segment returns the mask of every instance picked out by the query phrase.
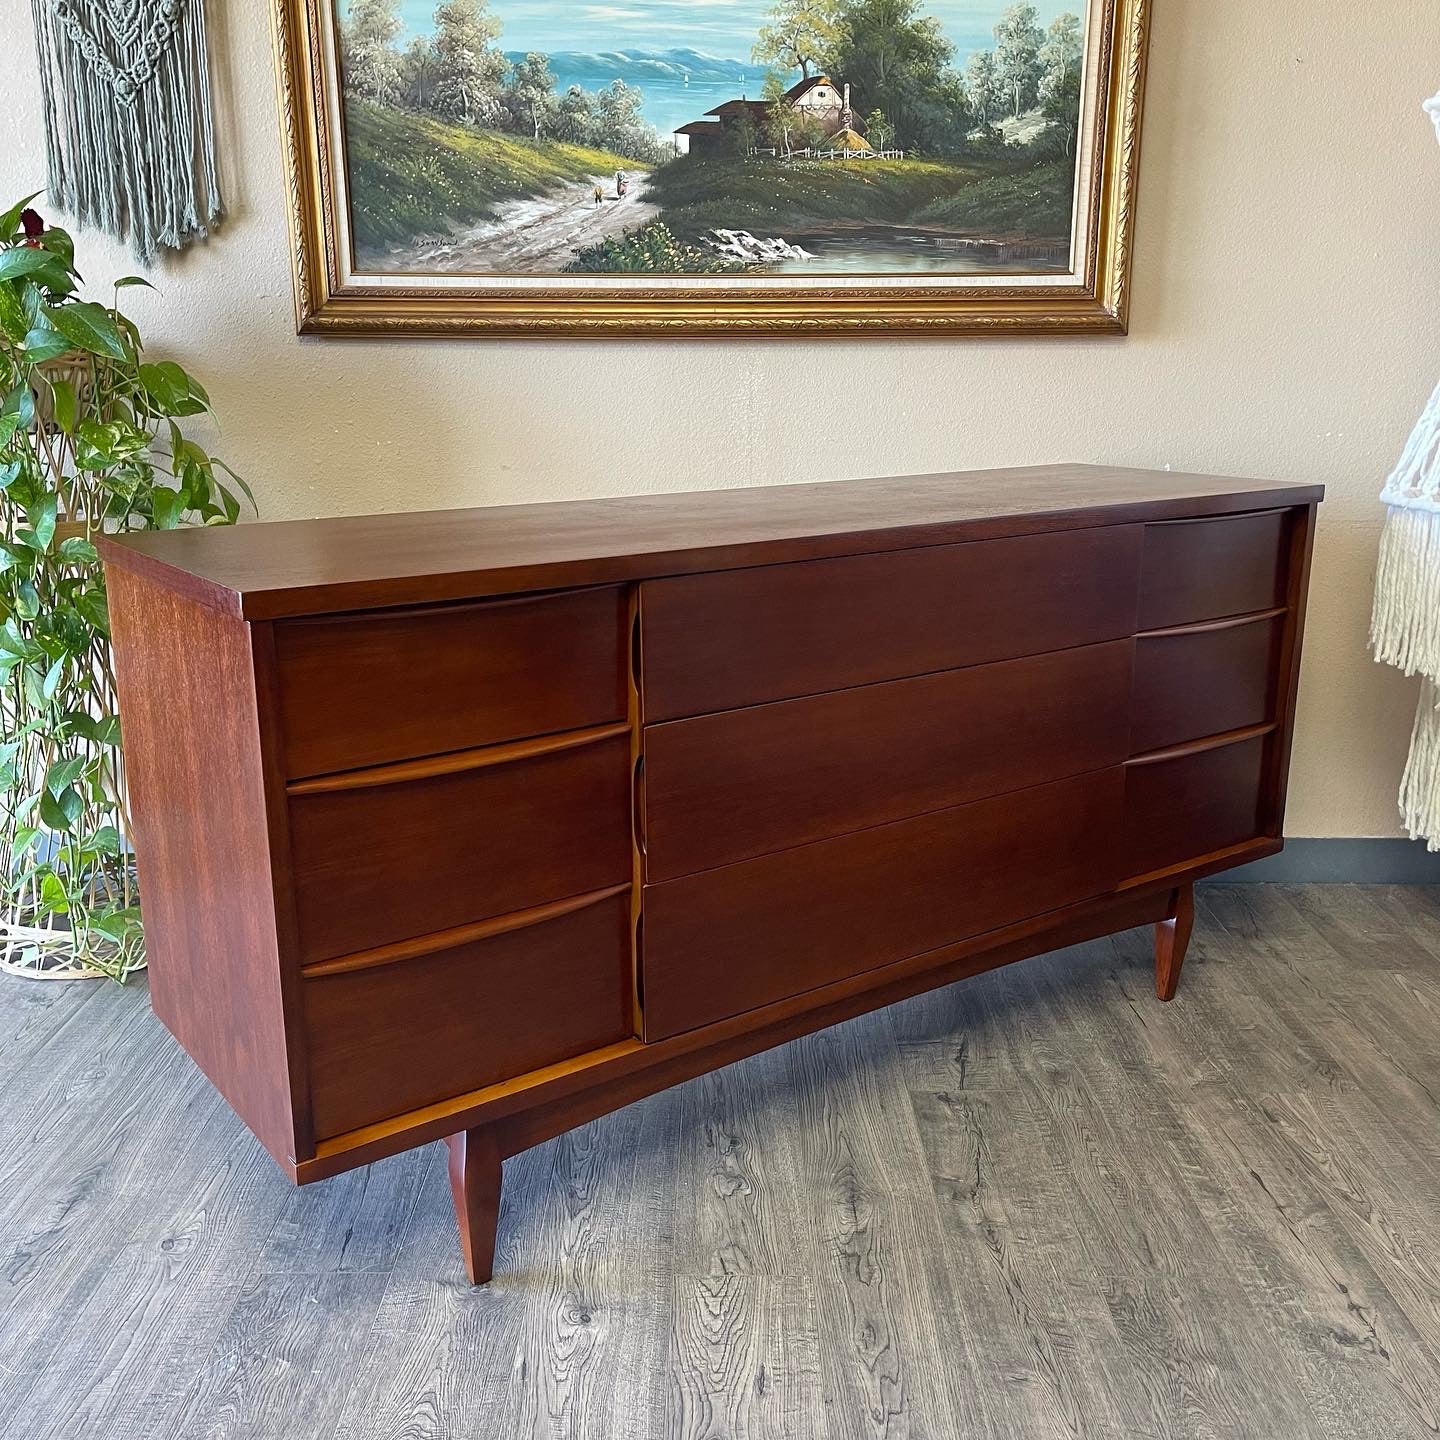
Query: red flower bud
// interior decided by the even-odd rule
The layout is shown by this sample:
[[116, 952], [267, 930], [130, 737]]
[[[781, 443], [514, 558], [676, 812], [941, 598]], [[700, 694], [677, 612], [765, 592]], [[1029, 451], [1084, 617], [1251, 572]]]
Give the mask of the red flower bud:
[[27, 237], [33, 239], [41, 234], [45, 227], [45, 223], [40, 215], [34, 210], [26, 207], [21, 214], [21, 222], [24, 233]]

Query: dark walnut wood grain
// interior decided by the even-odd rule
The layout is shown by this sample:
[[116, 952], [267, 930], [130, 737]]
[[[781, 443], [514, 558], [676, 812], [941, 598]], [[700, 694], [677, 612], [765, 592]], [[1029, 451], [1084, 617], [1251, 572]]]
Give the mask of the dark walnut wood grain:
[[874, 968], [1108, 890], [1119, 877], [1118, 847], [1124, 772], [1114, 768], [857, 832], [646, 888], [642, 964], [645, 1000], [645, 1039], [653, 1040], [717, 1021], [866, 969]]
[[631, 863], [629, 822], [630, 768], [627, 738], [621, 733], [587, 745], [482, 768], [376, 786], [290, 795], [290, 824], [301, 959], [307, 964], [628, 881]]
[[1256, 617], [1205, 622], [1176, 631], [1154, 632], [1137, 637], [1135, 648], [1134, 697], [1131, 746], [1134, 753], [1156, 750], [1202, 737], [1261, 724], [1274, 718], [1278, 652], [1284, 635], [1285, 611]]
[[647, 582], [641, 585], [645, 720], [654, 722], [1088, 644], [1133, 632], [1142, 528], [1120, 526], [775, 566]]
[[1317, 502], [1324, 488], [1107, 466], [1051, 465], [534, 505], [348, 517], [130, 535], [102, 541], [106, 563], [131, 569], [222, 610], [252, 618], [273, 618], [609, 583], [821, 557], [1190, 515], [1211, 515]]
[[151, 1001], [157, 1014], [271, 1154], [287, 1169], [313, 1146], [292, 972], [280, 961], [289, 904], [283, 838], [272, 835], [260, 704], [250, 626], [114, 569], [108, 576], [119, 697], [126, 740], [126, 770], [146, 927]]
[[440, 951], [326, 974], [307, 973], [303, 988], [315, 1133], [321, 1139], [613, 1043], [632, 1035], [628, 888], [607, 892], [583, 907]]
[[616, 587], [384, 613], [282, 622], [275, 627], [281, 719], [288, 775], [306, 776], [623, 721], [626, 711], [623, 658], [629, 635], [626, 596]]
[[1129, 639], [655, 725], [644, 732], [644, 828], [647, 879], [655, 882], [874, 825], [1118, 763], [1128, 751], [1132, 643]]
[[1140, 629], [1147, 630], [1276, 608], [1285, 604], [1286, 558], [1284, 542], [1287, 512], [1273, 508], [1262, 513], [1201, 520], [1166, 521], [1146, 527], [1139, 619]]
[[876, 1006], [1033, 953], [1133, 925], [1154, 925], [1156, 992], [1173, 996], [1185, 954], [1193, 879], [1279, 849], [1316, 490], [1076, 466], [748, 492], [258, 527], [106, 542], [156, 1008], [288, 1172], [304, 1183], [447, 1136], [467, 1271], [478, 1282], [492, 1271], [503, 1158], [631, 1100]]

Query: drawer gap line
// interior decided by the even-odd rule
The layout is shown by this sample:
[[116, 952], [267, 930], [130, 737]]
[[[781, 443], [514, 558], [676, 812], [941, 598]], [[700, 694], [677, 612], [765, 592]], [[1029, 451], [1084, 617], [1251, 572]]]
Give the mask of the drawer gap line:
[[628, 722], [615, 723], [535, 738], [450, 752], [444, 754], [287, 782], [286, 791], [292, 797], [384, 786], [449, 775], [516, 762], [583, 747], [628, 734], [630, 729]]
[[1127, 768], [1156, 764], [1240, 743], [1272, 733], [1278, 728], [1278, 722], [1272, 721], [1232, 730], [1133, 756], [1124, 762]]
[[521, 910], [510, 912], [485, 920], [374, 948], [316, 962], [302, 967], [301, 974], [310, 979], [374, 968], [418, 958], [558, 919], [630, 891], [631, 885], [627, 882]]
[[1287, 614], [1287, 606], [1277, 606], [1264, 610], [1168, 627], [1137, 631], [1135, 639], [1140, 640], [1216, 632], [1271, 620]]

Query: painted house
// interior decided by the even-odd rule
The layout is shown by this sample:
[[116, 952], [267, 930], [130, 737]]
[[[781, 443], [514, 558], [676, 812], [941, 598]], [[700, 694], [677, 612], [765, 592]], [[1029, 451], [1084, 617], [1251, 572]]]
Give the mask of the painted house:
[[[713, 153], [725, 148], [736, 125], [746, 116], [757, 136], [764, 132], [770, 107], [765, 101], [742, 97], [724, 102], [706, 113], [706, 117], [678, 128], [673, 134], [685, 137], [685, 149], [692, 154]], [[786, 91], [782, 99], [798, 113], [810, 116], [822, 125], [827, 135], [844, 130], [853, 130], [855, 119], [850, 103], [850, 85], [840, 85], [824, 74], [804, 78]]]

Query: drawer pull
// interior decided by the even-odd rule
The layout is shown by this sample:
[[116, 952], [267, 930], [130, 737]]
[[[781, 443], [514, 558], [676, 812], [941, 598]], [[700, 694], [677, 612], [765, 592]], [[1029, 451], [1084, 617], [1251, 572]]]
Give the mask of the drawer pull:
[[1268, 609], [1239, 615], [1137, 632], [1137, 639], [1159, 638], [1215, 632], [1271, 620], [1286, 613], [1286, 606], [1277, 606]]
[[620, 884], [470, 924], [302, 966], [302, 974], [308, 979], [374, 968], [420, 957], [543, 923], [593, 906], [631, 889], [630, 884]]
[[1272, 721], [1201, 738], [1132, 757], [1125, 762], [1127, 768], [1152, 765], [1240, 743], [1269, 734], [1278, 728], [1277, 723]]
[[526, 740], [506, 743], [290, 782], [286, 787], [288, 795], [298, 796], [377, 787], [475, 770], [583, 747], [629, 733], [629, 724], [623, 722]]

